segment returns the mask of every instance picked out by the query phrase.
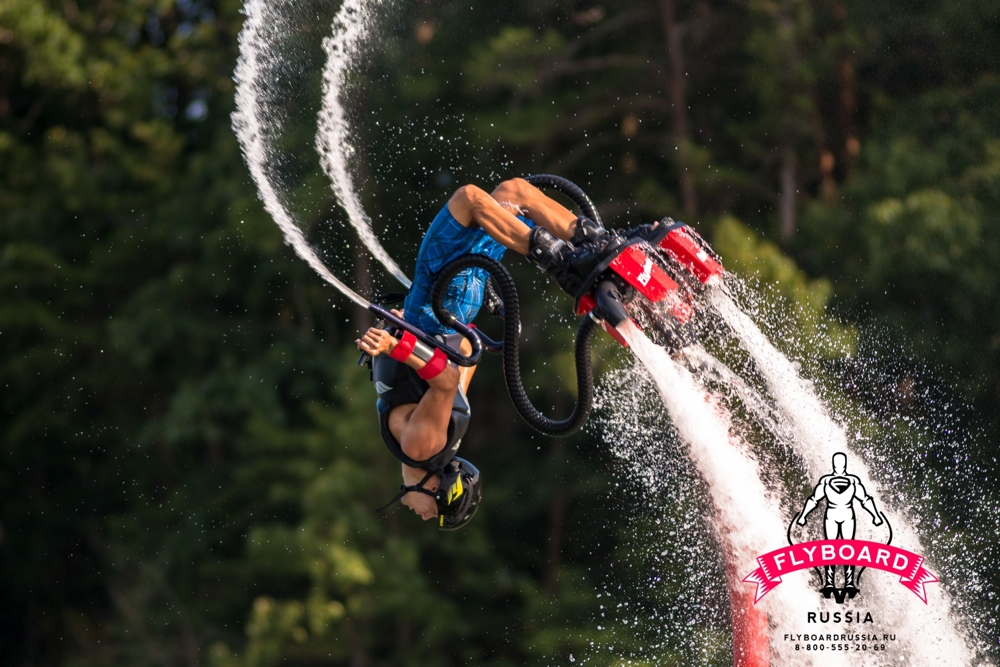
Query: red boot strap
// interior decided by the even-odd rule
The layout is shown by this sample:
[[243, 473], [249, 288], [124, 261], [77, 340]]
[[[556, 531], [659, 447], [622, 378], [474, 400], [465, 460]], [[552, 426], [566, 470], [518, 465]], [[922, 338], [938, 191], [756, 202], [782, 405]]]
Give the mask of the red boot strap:
[[435, 348], [434, 354], [424, 367], [416, 371], [418, 376], [422, 379], [428, 380], [438, 376], [444, 371], [447, 365], [447, 357], [440, 349]]
[[413, 334], [405, 330], [401, 339], [389, 355], [393, 359], [400, 362], [404, 362], [409, 358], [412, 353], [417, 340]]

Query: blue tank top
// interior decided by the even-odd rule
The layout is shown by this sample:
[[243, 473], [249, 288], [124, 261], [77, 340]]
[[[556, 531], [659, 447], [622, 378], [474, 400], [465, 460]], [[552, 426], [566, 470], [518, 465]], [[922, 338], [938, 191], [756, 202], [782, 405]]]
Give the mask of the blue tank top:
[[[413, 283], [404, 303], [404, 319], [429, 334], [447, 334], [456, 333], [454, 329], [443, 326], [434, 315], [431, 303], [431, 293], [435, 279], [442, 268], [457, 257], [468, 254], [482, 254], [499, 261], [504, 256], [506, 248], [492, 238], [480, 227], [471, 228], [462, 226], [451, 214], [446, 204], [437, 215], [426, 232], [418, 253]], [[471, 267], [458, 272], [449, 285], [443, 305], [463, 323], [469, 323], [475, 318], [483, 302], [486, 283], [489, 275], [483, 268]], [[522, 216], [516, 216], [531, 228], [534, 222]]]

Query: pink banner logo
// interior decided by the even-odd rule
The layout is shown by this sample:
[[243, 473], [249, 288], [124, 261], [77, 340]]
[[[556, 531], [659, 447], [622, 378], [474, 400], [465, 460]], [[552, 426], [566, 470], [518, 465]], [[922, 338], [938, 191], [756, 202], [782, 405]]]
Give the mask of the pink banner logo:
[[805, 542], [772, 551], [757, 558], [759, 567], [744, 578], [743, 582], [757, 584], [754, 605], [765, 595], [780, 584], [782, 575], [800, 570], [828, 566], [851, 565], [876, 569], [898, 575], [900, 584], [912, 591], [927, 605], [925, 584], [939, 582], [937, 578], [923, 567], [924, 557], [890, 545], [870, 541], [834, 539]]

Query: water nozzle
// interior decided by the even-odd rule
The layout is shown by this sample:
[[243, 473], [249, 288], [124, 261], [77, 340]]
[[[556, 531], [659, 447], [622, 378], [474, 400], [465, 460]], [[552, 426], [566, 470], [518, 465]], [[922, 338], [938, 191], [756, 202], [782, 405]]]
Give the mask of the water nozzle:
[[623, 305], [623, 290], [616, 280], [604, 279], [599, 282], [594, 293], [596, 303], [595, 312], [603, 319], [615, 329], [630, 317]]

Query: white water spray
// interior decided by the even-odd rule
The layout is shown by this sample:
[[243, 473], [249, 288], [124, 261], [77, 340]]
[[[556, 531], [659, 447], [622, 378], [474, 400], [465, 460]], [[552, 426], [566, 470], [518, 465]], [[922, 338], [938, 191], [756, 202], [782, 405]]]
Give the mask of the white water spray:
[[236, 109], [232, 117], [233, 128], [239, 140], [243, 154], [265, 208], [279, 226], [287, 243], [323, 278], [361, 307], [367, 307], [367, 302], [333, 275], [314, 252], [282, 203], [267, 174], [268, 165], [271, 154], [268, 144], [269, 135], [276, 130], [271, 114], [264, 113], [268, 98], [268, 80], [262, 56], [267, 56], [275, 37], [283, 33], [282, 18], [269, 10], [266, 0], [250, 0], [245, 6], [246, 19], [239, 37], [240, 54], [234, 75], [236, 83]]
[[[802, 378], [787, 357], [775, 348], [751, 318], [723, 291], [715, 290], [709, 300], [736, 335], [757, 366], [778, 406], [792, 426], [794, 436], [791, 441], [795, 450], [806, 464], [810, 478], [814, 480], [830, 472], [832, 456], [837, 452], [849, 453], [847, 433], [831, 416], [811, 384]], [[880, 573], [869, 573], [863, 594], [873, 610], [877, 610], [880, 623], [899, 630], [909, 665], [944, 665], [957, 667], [972, 664], [972, 653], [952, 617], [949, 597], [940, 585], [927, 587], [929, 605], [913, 599], [913, 593], [887, 580], [874, 587], [871, 583]], [[920, 540], [912, 524], [904, 514], [883, 507], [883, 512], [894, 528], [894, 543], [921, 553]], [[848, 471], [859, 477], [869, 493], [880, 496], [867, 466], [859, 456], [849, 456]]]
[[268, 10], [268, 3], [263, 0], [251, 0], [245, 4], [246, 19], [239, 37], [240, 54], [233, 77], [236, 81], [236, 109], [233, 113], [233, 129], [239, 139], [242, 151], [264, 207], [278, 225], [288, 244], [323, 278], [359, 306], [365, 307], [369, 304], [349, 287], [336, 278], [317, 256], [285, 208], [267, 175], [268, 149], [268, 134], [275, 129], [271, 123], [262, 119], [261, 97], [267, 97], [267, 79], [262, 76], [261, 56], [268, 54], [270, 41], [281, 29], [280, 19]]
[[372, 9], [380, 0], [346, 0], [341, 6], [332, 23], [332, 35], [322, 41], [327, 58], [323, 79], [323, 105], [318, 117], [316, 144], [323, 168], [330, 180], [333, 191], [342, 208], [347, 212], [350, 223], [372, 255], [406, 287], [410, 287], [411, 281], [382, 246], [372, 231], [370, 218], [364, 212], [349, 169], [349, 162], [356, 150], [350, 139], [352, 133], [341, 98], [344, 92], [346, 76], [350, 67], [374, 24]]
[[[656, 385], [670, 418], [688, 447], [688, 454], [703, 477], [716, 510], [715, 524], [733, 562], [748, 564], [748, 573], [755, 562], [755, 557], [782, 545], [785, 527], [778, 504], [763, 485], [757, 462], [744, 444], [730, 434], [728, 416], [687, 370], [647, 337], [628, 320], [618, 328], [628, 342], [633, 353], [647, 369]], [[807, 611], [815, 611], [816, 592], [808, 588], [805, 577], [788, 577], [786, 583], [771, 593], [758, 604], [768, 614], [777, 633], [801, 628]], [[770, 637], [770, 658], [774, 665], [849, 665], [844, 655], [828, 654], [813, 656], [804, 652], [796, 652], [791, 644], [778, 637]]]
[[723, 363], [709, 353], [700, 345], [692, 345], [680, 352], [689, 370], [704, 380], [708, 379], [734, 393], [739, 399], [744, 407], [784, 445], [791, 441], [791, 429], [786, 418], [772, 406], [769, 401]]

